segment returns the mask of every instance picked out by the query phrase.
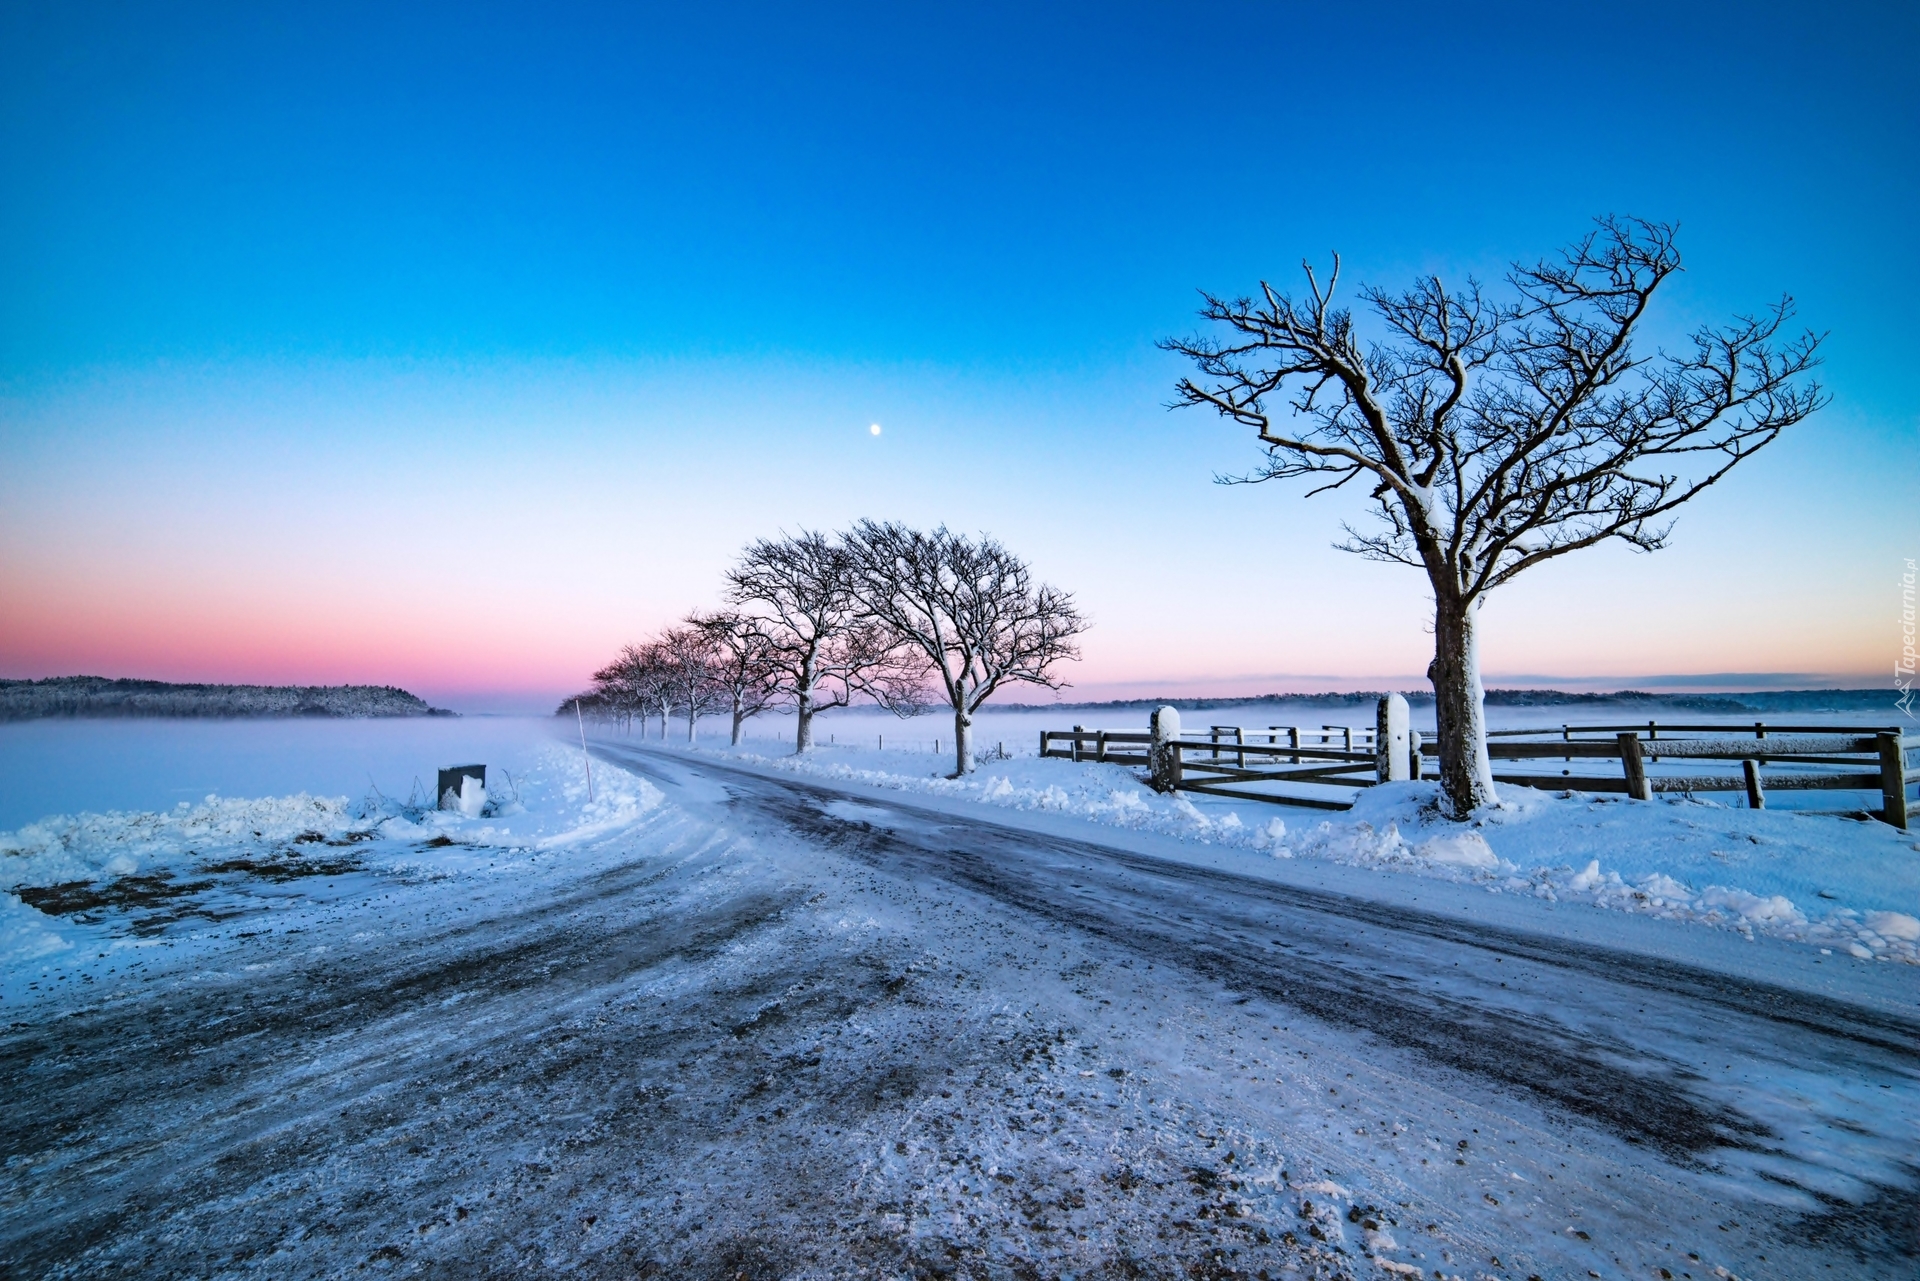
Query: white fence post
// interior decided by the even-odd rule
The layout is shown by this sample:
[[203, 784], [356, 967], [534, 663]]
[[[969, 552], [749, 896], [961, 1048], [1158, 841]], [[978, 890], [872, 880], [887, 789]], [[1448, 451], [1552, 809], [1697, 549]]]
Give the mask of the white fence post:
[[1168, 793], [1177, 790], [1181, 781], [1181, 764], [1179, 752], [1180, 720], [1177, 710], [1170, 706], [1163, 706], [1152, 715], [1149, 758], [1153, 788]]
[[1375, 741], [1377, 778], [1379, 782], [1404, 781], [1409, 778], [1410, 752], [1410, 710], [1405, 698], [1397, 693], [1390, 693], [1379, 700], [1377, 707]]

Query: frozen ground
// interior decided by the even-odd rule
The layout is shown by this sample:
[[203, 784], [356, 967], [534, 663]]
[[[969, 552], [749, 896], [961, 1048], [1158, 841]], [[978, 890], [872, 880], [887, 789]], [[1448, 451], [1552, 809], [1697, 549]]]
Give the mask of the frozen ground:
[[[27, 1276], [492, 1276], [1414, 1276], [1892, 1276], [1912, 1273], [1920, 1208], [1920, 968], [1639, 911], [1598, 911], [1579, 897], [1637, 874], [1615, 849], [1657, 850], [1687, 829], [1642, 833], [1623, 808], [1525, 807], [1466, 842], [1442, 851], [1411, 790], [1326, 830], [1284, 811], [1285, 835], [1213, 804], [1140, 820], [1120, 781], [1060, 762], [1006, 764], [1052, 771], [1063, 805], [966, 794], [906, 767], [839, 779], [612, 740], [597, 745], [596, 803], [586, 803], [579, 749], [526, 741], [495, 813], [472, 818], [409, 811], [390, 801], [201, 801], [135, 815], [38, 823], [0, 837], [0, 863], [46, 910], [17, 905], [41, 939], [4, 962], [5, 1171], [0, 1269]], [[1533, 854], [1585, 833], [1565, 881], [1530, 889]], [[1703, 809], [1702, 844], [1731, 852], [1732, 820], [1816, 820]], [[1913, 909], [1911, 889], [1846, 885], [1853, 911]], [[1700, 817], [1679, 807], [1647, 807], [1664, 824]], [[865, 767], [824, 753], [814, 770]]]

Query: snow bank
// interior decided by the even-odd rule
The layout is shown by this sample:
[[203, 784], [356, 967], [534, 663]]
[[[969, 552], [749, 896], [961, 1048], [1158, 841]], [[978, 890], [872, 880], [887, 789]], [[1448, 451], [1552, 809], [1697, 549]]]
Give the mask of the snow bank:
[[[1453, 832], [1482, 838], [1493, 858], [1468, 874], [1491, 889], [1658, 916], [1802, 942], [1858, 956], [1920, 964], [1920, 840], [1884, 824], [1831, 815], [1747, 810], [1674, 795], [1644, 802], [1505, 787], [1502, 806], [1483, 812], [1463, 829], [1439, 817], [1437, 786], [1405, 783], [1368, 789], [1347, 817], [1353, 828], [1374, 831], [1372, 858], [1391, 861], [1387, 834]], [[1340, 842], [1337, 823], [1324, 825], [1328, 844]]]
[[71, 949], [73, 945], [54, 925], [50, 918], [23, 903], [17, 895], [9, 893], [0, 896], [0, 971], [10, 970]]
[[1828, 815], [1737, 809], [1677, 795], [1641, 802], [1506, 787], [1501, 806], [1462, 826], [1440, 817], [1436, 784], [1392, 784], [1363, 790], [1353, 810], [1323, 818], [1308, 811], [1206, 797], [1156, 794], [1128, 767], [1033, 757], [987, 762], [968, 779], [945, 778], [946, 758], [845, 746], [819, 749], [809, 758], [728, 753], [765, 767], [1072, 818], [1279, 857], [1303, 857], [1481, 885], [1491, 892], [1523, 894], [1788, 939], [1866, 959], [1920, 963], [1920, 839], [1885, 825]]
[[481, 869], [511, 876], [530, 857], [589, 845], [620, 834], [658, 806], [663, 796], [654, 786], [616, 767], [595, 763], [593, 799], [589, 800], [581, 752], [550, 742], [530, 743], [517, 766], [491, 770], [492, 787], [469, 812], [431, 810], [397, 801], [375, 790], [359, 801], [308, 794], [242, 800], [214, 795], [161, 812], [110, 812], [52, 816], [0, 835], [0, 892], [0, 944], [0, 970], [17, 968], [71, 948], [76, 925], [22, 902], [22, 891], [80, 883], [108, 888], [130, 877], [177, 892], [182, 882], [259, 869], [279, 870], [304, 862], [328, 869], [445, 876]]
[[197, 807], [183, 801], [171, 813], [109, 813], [53, 816], [0, 836], [0, 883], [10, 886], [45, 886], [78, 881], [91, 881], [176, 868], [194, 854], [245, 845], [283, 845], [341, 838], [356, 826], [360, 813], [343, 798], [318, 798], [302, 794], [289, 797], [239, 801], [210, 795]]
[[[491, 772], [484, 806], [473, 813], [414, 808], [377, 798], [363, 804], [361, 814], [383, 842], [428, 842], [444, 836], [459, 846], [504, 850], [552, 851], [590, 843], [618, 834], [661, 803], [662, 794], [648, 782], [614, 766], [595, 760], [591, 800], [580, 750], [542, 742], [518, 770], [504, 768]], [[408, 865], [431, 865], [435, 859], [406, 858]]]

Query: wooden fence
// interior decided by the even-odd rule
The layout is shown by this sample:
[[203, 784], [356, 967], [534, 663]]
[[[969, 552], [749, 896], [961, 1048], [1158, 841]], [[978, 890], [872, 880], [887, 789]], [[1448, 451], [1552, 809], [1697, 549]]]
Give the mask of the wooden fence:
[[[1896, 728], [1750, 724], [1668, 724], [1644, 723], [1491, 731], [1487, 739], [1496, 783], [1549, 789], [1620, 794], [1647, 801], [1656, 792], [1745, 792], [1749, 807], [1764, 808], [1767, 791], [1867, 791], [1880, 793], [1880, 809], [1866, 811], [1904, 830], [1915, 807], [1909, 793], [1920, 780], [1920, 736]], [[1351, 797], [1264, 790], [1273, 784], [1358, 789], [1385, 780], [1390, 762], [1379, 753], [1375, 729], [1323, 726], [1214, 727], [1169, 738], [1160, 782], [1180, 790], [1313, 808], [1349, 809]], [[1041, 732], [1041, 756], [1153, 767], [1153, 733], [1076, 728]], [[1408, 738], [1405, 778], [1436, 778], [1440, 761], [1432, 753], [1433, 733], [1414, 731]], [[1516, 769], [1509, 763], [1558, 761], [1560, 770]], [[1617, 770], [1598, 771], [1602, 762], [1617, 762]]]

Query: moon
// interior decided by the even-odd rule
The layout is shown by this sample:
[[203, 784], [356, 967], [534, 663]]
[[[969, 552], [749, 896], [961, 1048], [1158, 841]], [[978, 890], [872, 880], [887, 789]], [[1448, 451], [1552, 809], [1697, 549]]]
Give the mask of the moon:
[[869, 431], [872, 436], [880, 436], [882, 432], [881, 424], [874, 423], [869, 426]]

